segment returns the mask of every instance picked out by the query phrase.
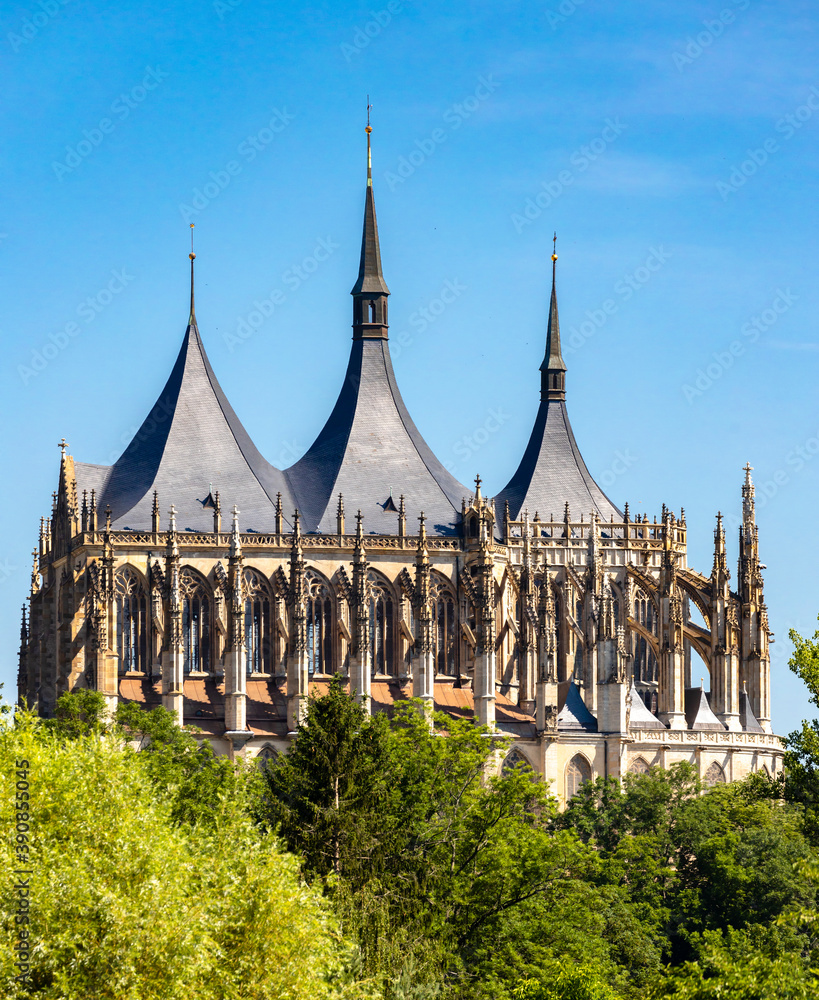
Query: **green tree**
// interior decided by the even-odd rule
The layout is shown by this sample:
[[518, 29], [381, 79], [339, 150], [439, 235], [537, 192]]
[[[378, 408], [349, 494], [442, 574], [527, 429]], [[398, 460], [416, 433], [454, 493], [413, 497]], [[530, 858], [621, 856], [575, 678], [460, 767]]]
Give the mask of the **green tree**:
[[[27, 713], [18, 711], [13, 725], [0, 721], [0, 824], [11, 831], [16, 777], [24, 761], [30, 786], [30, 922], [25, 925], [32, 948], [32, 983], [15, 984], [14, 947], [20, 926], [15, 921], [17, 898], [12, 878], [4, 878], [0, 895], [0, 978], [5, 996], [71, 1000], [175, 1000], [195, 995], [203, 1000], [361, 996], [365, 986], [343, 987], [349, 950], [319, 893], [301, 882], [298, 860], [287, 854], [241, 810], [217, 810], [218, 821], [208, 826], [174, 820], [172, 796], [163, 796], [156, 786], [149, 755], [126, 751], [116, 733], [79, 735], [69, 739]], [[0, 839], [0, 859], [7, 873], [18, 868], [11, 836]]]

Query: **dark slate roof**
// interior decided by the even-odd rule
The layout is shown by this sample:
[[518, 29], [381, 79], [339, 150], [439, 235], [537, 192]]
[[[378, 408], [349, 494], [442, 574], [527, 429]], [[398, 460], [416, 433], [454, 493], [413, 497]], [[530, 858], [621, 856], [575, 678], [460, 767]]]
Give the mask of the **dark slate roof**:
[[335, 531], [338, 493], [343, 494], [347, 518], [362, 509], [364, 533], [397, 533], [398, 515], [387, 508], [389, 497], [405, 496], [408, 532], [413, 535], [420, 511], [426, 512], [428, 531], [441, 535], [456, 533], [462, 498], [471, 494], [437, 460], [415, 426], [398, 389], [386, 339], [354, 339], [345, 379], [335, 406], [327, 422], [308, 452], [287, 471], [306, 530]]
[[685, 690], [685, 714], [688, 729], [698, 731], [725, 731], [725, 727], [713, 713], [702, 686], [695, 688], [689, 688]]
[[578, 731], [597, 732], [598, 728], [597, 721], [585, 704], [578, 688], [574, 681], [559, 683], [559, 701], [563, 702], [560, 708], [557, 721], [558, 731]]
[[150, 529], [153, 491], [158, 491], [162, 525], [167, 526], [167, 513], [171, 504], [175, 504], [179, 529], [212, 530], [213, 510], [202, 505], [210, 490], [219, 491], [223, 512], [228, 513], [234, 504], [239, 505], [241, 526], [263, 531], [273, 529], [276, 494], [282, 492], [285, 513], [289, 516], [294, 505], [285, 475], [262, 458], [222, 391], [205, 352], [195, 318], [192, 314], [176, 363], [154, 407], [122, 455], [112, 467], [75, 463], [78, 491], [96, 489], [98, 512], [110, 505], [115, 527]]
[[666, 728], [663, 722], [649, 710], [636, 687], [632, 684], [630, 693], [631, 699], [631, 707], [629, 717], [629, 729], [662, 729]]
[[548, 373], [559, 373], [561, 381], [565, 376], [566, 366], [562, 358], [554, 271], [548, 322], [546, 351], [541, 367], [541, 400], [532, 432], [521, 462], [512, 478], [495, 499], [498, 518], [502, 517], [507, 501], [512, 520], [519, 519], [523, 510], [538, 512], [542, 518], [562, 518], [565, 502], [569, 502], [571, 515], [576, 519], [594, 512], [604, 521], [621, 520], [623, 515], [594, 481], [586, 466], [576, 442], [569, 419], [563, 390], [548, 391]]
[[750, 699], [745, 690], [740, 693], [740, 723], [743, 731], [760, 733], [765, 731], [759, 723], [753, 713], [751, 706]]
[[365, 206], [359, 276], [351, 292], [354, 295], [361, 293], [375, 293], [390, 294], [382, 273], [381, 258], [373, 190], [370, 177], [368, 181], [365, 198]]
[[518, 519], [524, 509], [539, 513], [542, 518], [562, 518], [565, 502], [569, 503], [572, 516], [575, 520], [594, 512], [604, 521], [609, 521], [613, 515], [616, 521], [621, 521], [623, 515], [597, 486], [587, 468], [575, 440], [564, 401], [544, 400], [540, 405], [530, 439], [520, 464], [512, 478], [495, 499], [496, 509], [501, 515], [508, 500], [511, 519]]
[[457, 482], [434, 456], [409, 415], [398, 388], [390, 357], [385, 317], [377, 324], [356, 322], [356, 303], [360, 308], [362, 300], [380, 300], [385, 315], [388, 288], [383, 278], [369, 156], [368, 132], [368, 169], [359, 275], [351, 293], [354, 298], [354, 335], [346, 376], [334, 408], [320, 434], [305, 455], [286, 472], [308, 531], [335, 532], [338, 495], [342, 494], [348, 519], [361, 509], [364, 533], [396, 534], [398, 527], [395, 499], [404, 495], [409, 535], [417, 533], [417, 518], [423, 510], [430, 534], [455, 535], [463, 499], [472, 492]]
[[547, 332], [547, 341], [544, 359], [540, 367], [542, 373], [550, 371], [567, 371], [561, 352], [559, 320], [556, 292], [555, 258], [553, 256], [553, 276]]

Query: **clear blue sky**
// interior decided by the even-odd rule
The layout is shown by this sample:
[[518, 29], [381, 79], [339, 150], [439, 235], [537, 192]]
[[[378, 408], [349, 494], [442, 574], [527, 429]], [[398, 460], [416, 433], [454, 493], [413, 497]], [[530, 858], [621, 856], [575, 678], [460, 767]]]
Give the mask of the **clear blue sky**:
[[[5, 537], [0, 551], [1, 679], [13, 694], [20, 606], [28, 592], [31, 550], [57, 481], [60, 436], [79, 460], [108, 464], [117, 456], [158, 395], [178, 350], [187, 318], [188, 220], [197, 223], [197, 314], [211, 361], [239, 416], [268, 460], [286, 467], [305, 450], [326, 419], [341, 383], [347, 356], [363, 202], [365, 102], [369, 92], [373, 106], [374, 173], [385, 272], [390, 288], [395, 367], [408, 407], [432, 447], [463, 482], [480, 472], [490, 492], [500, 490], [517, 465], [537, 408], [553, 229], [559, 233], [559, 296], [572, 424], [589, 467], [617, 503], [658, 514], [663, 502], [688, 514], [691, 565], [710, 573], [715, 511], [727, 514], [733, 566], [743, 464], [749, 460], [770, 495], [759, 503], [760, 540], [774, 632], [774, 728], [786, 733], [813, 710], [787, 668], [789, 627], [812, 633], [819, 608], [816, 574], [819, 443], [816, 235], [819, 81], [816, 66], [818, 11], [808, 2], [655, 3], [548, 0], [543, 3], [264, 3], [257, 0], [92, 3], [85, 0], [4, 3], [0, 31], [3, 128], [1, 240]], [[278, 306], [246, 340], [252, 312], [278, 289]]]

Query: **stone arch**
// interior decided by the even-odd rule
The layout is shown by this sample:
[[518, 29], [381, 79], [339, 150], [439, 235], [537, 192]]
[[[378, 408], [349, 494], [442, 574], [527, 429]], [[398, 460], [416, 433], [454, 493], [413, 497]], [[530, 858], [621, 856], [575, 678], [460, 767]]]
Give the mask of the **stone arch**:
[[517, 746], [513, 746], [502, 762], [501, 773], [504, 775], [511, 773], [514, 769], [519, 768], [533, 770], [532, 766], [526, 755]]
[[713, 762], [706, 771], [704, 777], [704, 782], [706, 786], [711, 787], [718, 784], [722, 784], [726, 783], [726, 775], [722, 766], [717, 762]]
[[255, 760], [260, 769], [264, 770], [269, 766], [274, 763], [278, 757], [278, 750], [269, 743], [265, 743], [256, 754]]
[[396, 650], [396, 609], [399, 605], [392, 585], [386, 577], [375, 569], [369, 569], [367, 575], [367, 593], [369, 645], [371, 669], [373, 674], [391, 675], [395, 674]]
[[591, 781], [592, 777], [592, 770], [591, 765], [585, 756], [581, 753], [576, 753], [569, 762], [566, 769], [566, 799], [567, 801], [573, 797], [585, 783]]
[[648, 774], [651, 769], [649, 764], [642, 756], [638, 756], [635, 760], [632, 761], [628, 768], [628, 773], [630, 774], [639, 775]]
[[114, 575], [115, 609], [116, 620], [115, 624], [116, 644], [120, 673], [145, 672], [148, 666], [149, 649], [148, 640], [149, 629], [148, 598], [149, 589], [144, 575], [130, 564], [127, 563], [117, 569]]
[[247, 675], [272, 672], [273, 647], [272, 620], [273, 597], [271, 588], [265, 574], [252, 567], [245, 567], [242, 576], [243, 616], [243, 631], [245, 643], [245, 666]]
[[336, 614], [335, 592], [328, 578], [314, 567], [308, 567], [305, 572], [306, 637], [307, 641], [308, 669], [309, 675], [333, 673], [333, 649]]
[[179, 592], [181, 619], [184, 673], [211, 672], [212, 646], [213, 592], [206, 578], [195, 568], [188, 566], [181, 566], [179, 573]]

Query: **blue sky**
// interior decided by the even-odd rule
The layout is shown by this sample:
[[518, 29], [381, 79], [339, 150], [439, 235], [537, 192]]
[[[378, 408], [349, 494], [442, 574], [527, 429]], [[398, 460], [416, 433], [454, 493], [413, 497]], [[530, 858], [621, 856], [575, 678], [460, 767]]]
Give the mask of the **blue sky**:
[[9, 525], [0, 552], [0, 678], [13, 693], [20, 609], [28, 589], [31, 551], [57, 479], [60, 436], [79, 460], [109, 464], [118, 455], [158, 395], [178, 351], [187, 318], [188, 221], [197, 223], [197, 315], [212, 363], [239, 416], [269, 461], [287, 467], [310, 445], [334, 403], [347, 359], [363, 197], [365, 95], [373, 104], [374, 174], [396, 370], [407, 405], [431, 446], [462, 482], [480, 473], [492, 493], [503, 487], [518, 463], [537, 408], [553, 230], [558, 231], [558, 288], [572, 422], [588, 466], [618, 504], [654, 515], [663, 504], [687, 510], [691, 565], [710, 573], [715, 513], [725, 511], [734, 566], [742, 469], [749, 460], [760, 488], [758, 517], [772, 627], [774, 727], [786, 733], [813, 710], [787, 668], [789, 627], [812, 633], [819, 608], [814, 566], [818, 542], [819, 412], [816, 401], [819, 298], [815, 281], [819, 79], [816, 69], [817, 11], [811, 3], [603, 3], [598, 0], [487, 4], [408, 2], [278, 4], [241, 0], [158, 3], [28, 0], [3, 4], [0, 26], [2, 114], [0, 247], [3, 345], [4, 507]]

